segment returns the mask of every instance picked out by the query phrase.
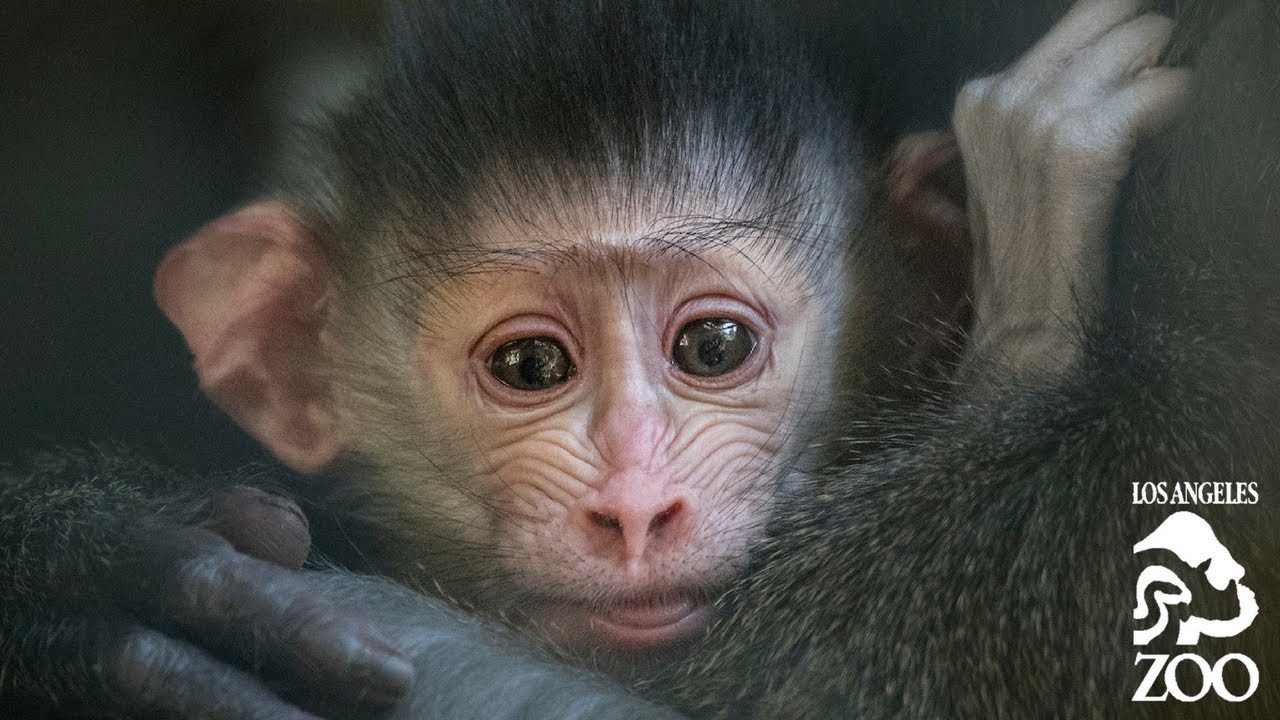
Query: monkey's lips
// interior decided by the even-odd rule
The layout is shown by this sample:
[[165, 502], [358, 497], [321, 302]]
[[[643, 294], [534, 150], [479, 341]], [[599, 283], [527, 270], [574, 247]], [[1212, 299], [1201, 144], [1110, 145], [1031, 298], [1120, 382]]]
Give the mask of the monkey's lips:
[[630, 649], [648, 648], [684, 640], [705, 629], [711, 620], [712, 610], [709, 605], [699, 603], [690, 598], [659, 601], [627, 603], [593, 609], [586, 618], [589, 632], [612, 646]]

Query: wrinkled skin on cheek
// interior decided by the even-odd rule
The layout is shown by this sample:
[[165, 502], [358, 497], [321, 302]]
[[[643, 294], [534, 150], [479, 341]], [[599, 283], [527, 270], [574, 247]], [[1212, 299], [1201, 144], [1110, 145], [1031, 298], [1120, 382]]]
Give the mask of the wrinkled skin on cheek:
[[[803, 423], [820, 413], [830, 394], [832, 367], [817, 360], [831, 358], [830, 305], [771, 281], [778, 260], [716, 254], [695, 258], [639, 258], [625, 246], [588, 246], [570, 266], [523, 272], [493, 272], [455, 281], [449, 301], [468, 310], [423, 334], [419, 352], [422, 387], [451, 427], [467, 429], [455, 436], [454, 452], [470, 452], [475, 464], [467, 489], [476, 521], [463, 525], [466, 542], [487, 547], [501, 574], [479, 591], [484, 605], [519, 613], [571, 646], [646, 652], [692, 637], [710, 621], [709, 604], [742, 567], [798, 457]], [[733, 330], [749, 332], [748, 356], [728, 372], [707, 377], [689, 373], [672, 355], [681, 333], [707, 319], [731, 321]], [[572, 370], [550, 387], [530, 391], [513, 388], [494, 377], [492, 357], [528, 337], [559, 346]]]

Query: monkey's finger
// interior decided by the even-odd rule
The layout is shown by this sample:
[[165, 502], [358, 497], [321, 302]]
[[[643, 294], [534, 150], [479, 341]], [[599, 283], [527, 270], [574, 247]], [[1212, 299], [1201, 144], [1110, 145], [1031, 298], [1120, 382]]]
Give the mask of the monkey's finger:
[[1074, 55], [1095, 42], [1113, 28], [1135, 16], [1150, 4], [1150, 0], [1079, 0], [1051, 30], [1025, 54], [1014, 71], [1024, 82], [1037, 82], [1060, 71]]
[[1135, 142], [1158, 134], [1171, 125], [1187, 106], [1192, 91], [1192, 73], [1184, 68], [1156, 67], [1142, 71], [1134, 81], [1115, 93], [1098, 109], [1101, 116], [1115, 118], [1122, 126], [1130, 128]]
[[311, 720], [312, 716], [281, 700], [258, 681], [218, 661], [191, 645], [143, 627], [111, 606], [72, 609], [54, 604], [18, 604], [4, 607], [0, 649], [8, 662], [5, 668], [19, 675], [19, 685], [37, 689], [36, 694], [54, 702], [62, 713], [78, 717], [104, 715], [143, 718], [201, 717], [219, 720], [254, 720], [272, 718], [287, 720]]
[[412, 664], [367, 622], [342, 614], [326, 602], [314, 597], [303, 576], [246, 556], [230, 554], [205, 558], [187, 567], [175, 613], [193, 627], [207, 629], [206, 636], [235, 639], [233, 650], [248, 657], [259, 656], [283, 670], [291, 670], [313, 686], [367, 702], [391, 704], [406, 693], [412, 681]]
[[1157, 13], [1146, 13], [1113, 29], [1088, 51], [1077, 56], [1063, 75], [1064, 90], [1072, 96], [1086, 98], [1129, 79], [1140, 70], [1155, 64], [1172, 36], [1174, 24], [1171, 19]]
[[236, 486], [229, 489], [215, 500], [202, 526], [214, 531], [230, 542], [239, 552], [292, 569], [299, 569], [307, 557], [311, 543], [308, 520], [298, 505], [287, 498], [247, 486]]
[[114, 589], [116, 598], [158, 628], [175, 624], [193, 634], [193, 639], [217, 653], [233, 655], [301, 680], [315, 688], [347, 698], [374, 703], [392, 703], [404, 695], [412, 681], [412, 665], [370, 623], [339, 611], [314, 595], [303, 575], [234, 551], [226, 541], [201, 528], [187, 528], [171, 537], [159, 539], [139, 570], [139, 582]]
[[124, 711], [131, 716], [167, 718], [207, 718], [211, 720], [320, 720], [314, 716], [280, 699], [258, 680], [209, 656], [197, 647], [154, 631], [138, 627], [126, 633], [107, 655], [104, 670]]

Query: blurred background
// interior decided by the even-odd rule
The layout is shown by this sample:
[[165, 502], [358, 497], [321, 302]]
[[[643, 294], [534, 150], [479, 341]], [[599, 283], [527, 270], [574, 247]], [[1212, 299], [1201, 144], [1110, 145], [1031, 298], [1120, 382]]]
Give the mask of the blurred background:
[[361, 72], [378, 21], [372, 3], [351, 1], [173, 0], [9, 2], [0, 11], [0, 304], [0, 460], [11, 460], [27, 449], [97, 441], [127, 442], [179, 467], [225, 468], [259, 456], [259, 450], [199, 395], [184, 344], [151, 302], [151, 272], [166, 248], [226, 210], [251, 198], [262, 187], [282, 130], [291, 115], [333, 96]]

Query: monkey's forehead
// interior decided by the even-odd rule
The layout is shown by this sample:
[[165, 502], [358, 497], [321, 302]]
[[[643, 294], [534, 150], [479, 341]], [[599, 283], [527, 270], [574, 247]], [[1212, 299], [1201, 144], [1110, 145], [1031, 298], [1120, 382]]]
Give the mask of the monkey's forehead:
[[795, 275], [814, 280], [842, 270], [852, 231], [832, 213], [804, 220], [791, 213], [784, 218], [769, 209], [732, 212], [697, 211], [620, 215], [608, 218], [586, 214], [543, 216], [496, 213], [471, 226], [466, 241], [437, 244], [426, 260], [446, 277], [499, 272], [567, 273], [586, 270], [600, 277], [645, 272], [695, 273], [712, 274], [746, 268], [765, 278], [776, 278], [795, 285]]

